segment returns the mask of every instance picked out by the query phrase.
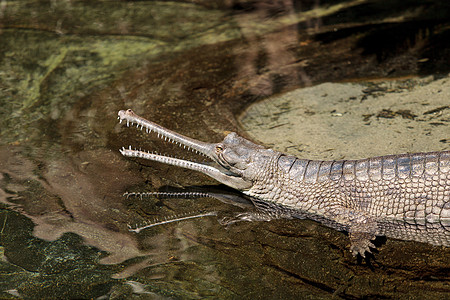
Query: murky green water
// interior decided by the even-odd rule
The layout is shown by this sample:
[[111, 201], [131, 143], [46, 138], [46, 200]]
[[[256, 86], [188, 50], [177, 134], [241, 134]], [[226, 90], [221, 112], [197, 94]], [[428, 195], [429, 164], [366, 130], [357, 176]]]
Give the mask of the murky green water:
[[[370, 262], [357, 260], [348, 252], [348, 236], [310, 221], [276, 220], [268, 222], [241, 222], [227, 226], [220, 225], [221, 217], [249, 209], [211, 198], [169, 199], [122, 197], [124, 192], [170, 190], [196, 185], [216, 185], [214, 181], [200, 174], [160, 164], [123, 158], [117, 149], [130, 145], [181, 157], [197, 157], [138, 131], [120, 126], [117, 121], [117, 110], [130, 108], [149, 119], [181, 133], [209, 142], [219, 141], [229, 129], [249, 137], [253, 132], [245, 132], [237, 118], [251, 103], [300, 88], [327, 82], [426, 76], [432, 82], [447, 75], [449, 70], [450, 38], [448, 4], [430, 0], [426, 6], [419, 1], [289, 1], [87, 1], [1, 1], [0, 6], [0, 227], [0, 298], [128, 299], [133, 298], [218, 299], [259, 298], [374, 298], [443, 299], [450, 291], [448, 271], [450, 260], [448, 248], [394, 240], [381, 241], [380, 250]], [[426, 114], [431, 139], [438, 139], [436, 150], [448, 149], [450, 135], [448, 108]], [[218, 215], [153, 227], [136, 234], [127, 229], [164, 216], [212, 212]], [[428, 99], [413, 99], [421, 114], [449, 105]], [[275, 114], [263, 110], [264, 115], [282, 120], [283, 106]], [[360, 122], [375, 122], [376, 116], [366, 117], [355, 114]], [[410, 109], [398, 105], [385, 107], [393, 112]], [[278, 132], [273, 140], [261, 139], [266, 145], [277, 144]], [[312, 110], [300, 111], [302, 118], [310, 118]], [[341, 134], [338, 139], [352, 141], [352, 135]], [[392, 151], [405, 152], [403, 147], [392, 147]], [[330, 111], [329, 118], [339, 117]]]

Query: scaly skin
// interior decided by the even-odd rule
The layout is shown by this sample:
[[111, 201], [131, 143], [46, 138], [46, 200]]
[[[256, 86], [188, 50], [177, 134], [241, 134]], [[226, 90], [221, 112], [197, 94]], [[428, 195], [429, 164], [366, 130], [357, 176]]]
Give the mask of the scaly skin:
[[380, 235], [405, 240], [411, 240], [449, 247], [450, 243], [450, 151], [394, 155], [358, 160], [336, 161], [318, 161], [301, 159], [257, 145], [233, 133], [228, 134], [221, 143], [213, 144], [201, 142], [178, 134], [136, 115], [131, 110], [119, 111], [119, 120], [134, 124], [149, 131], [154, 131], [165, 138], [198, 152], [212, 159], [216, 163], [215, 167], [131, 149], [120, 149], [123, 156], [143, 158], [196, 170], [208, 175], [219, 181], [280, 210], [286, 215], [298, 218], [310, 218], [335, 229], [349, 231], [352, 253], [364, 255], [375, 247], [370, 241]]

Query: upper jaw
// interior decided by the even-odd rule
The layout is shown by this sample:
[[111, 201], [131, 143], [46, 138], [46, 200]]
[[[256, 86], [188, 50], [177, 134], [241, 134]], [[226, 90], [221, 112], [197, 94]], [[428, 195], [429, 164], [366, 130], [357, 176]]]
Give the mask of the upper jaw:
[[147, 133], [153, 132], [157, 133], [159, 137], [163, 138], [181, 146], [188, 147], [187, 148], [204, 155], [216, 161], [214, 153], [215, 144], [202, 142], [185, 136], [170, 130], [164, 127], [139, 116], [130, 109], [126, 110], [119, 110], [118, 115], [119, 122], [126, 121], [127, 126], [136, 124], [137, 128], [146, 129]]
[[210, 176], [220, 182], [239, 190], [245, 190], [251, 187], [250, 183], [244, 180], [241, 176], [222, 167], [215, 151], [217, 144], [211, 143], [207, 143], [190, 138], [165, 128], [157, 124], [139, 116], [130, 109], [126, 110], [120, 110], [118, 113], [119, 122], [125, 121], [127, 126], [135, 124], [137, 128], [144, 129], [149, 133], [153, 131], [158, 134], [158, 137], [163, 138], [188, 149], [208, 157], [218, 165], [217, 167], [209, 165], [165, 156], [157, 154], [134, 149], [134, 151], [130, 145], [128, 149], [124, 148], [120, 149], [121, 154], [128, 157], [138, 157], [198, 171]]

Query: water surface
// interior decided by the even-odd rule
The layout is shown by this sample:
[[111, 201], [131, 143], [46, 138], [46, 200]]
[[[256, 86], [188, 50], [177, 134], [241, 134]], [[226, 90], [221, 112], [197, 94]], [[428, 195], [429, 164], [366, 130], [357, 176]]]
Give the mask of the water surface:
[[[276, 220], [268, 222], [241, 222], [227, 226], [220, 225], [220, 217], [207, 217], [153, 227], [136, 235], [127, 228], [162, 216], [215, 211], [225, 216], [248, 209], [210, 198], [186, 199], [140, 199], [122, 196], [124, 192], [179, 189], [195, 185], [215, 185], [214, 180], [188, 170], [122, 157], [117, 149], [130, 145], [182, 157], [198, 158], [156, 138], [117, 123], [117, 110], [130, 108], [149, 119], [181, 133], [204, 141], [215, 142], [223, 138], [225, 131], [236, 131], [247, 137], [253, 135], [240, 126], [237, 117], [252, 103], [298, 89], [327, 82], [426, 77], [431, 82], [447, 76], [450, 38], [448, 7], [440, 1], [396, 1], [360, 1], [214, 1], [129, 1], [125, 2], [47, 1], [7, 1], [0, 4], [0, 166], [1, 298], [175, 298], [186, 299], [209, 298], [379, 298], [442, 299], [450, 290], [448, 283], [449, 249], [406, 241], [382, 240], [380, 250], [369, 262], [351, 257], [347, 235], [310, 221]], [[448, 108], [425, 115], [436, 116], [440, 134], [431, 127], [430, 135], [443, 150], [448, 148]], [[342, 134], [341, 141], [352, 141], [354, 136]], [[276, 141], [260, 139], [271, 147]], [[389, 107], [393, 113], [407, 108]], [[309, 145], [305, 137], [299, 145]], [[392, 153], [405, 149], [392, 147]]]

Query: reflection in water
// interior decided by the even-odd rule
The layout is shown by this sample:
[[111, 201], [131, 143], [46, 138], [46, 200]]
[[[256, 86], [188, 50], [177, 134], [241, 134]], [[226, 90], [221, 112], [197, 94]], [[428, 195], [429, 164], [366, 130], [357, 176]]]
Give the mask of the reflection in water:
[[[294, 5], [293, 1], [287, 0], [282, 1], [260, 1], [255, 3], [251, 13], [237, 14], [234, 19], [238, 24], [246, 42], [247, 51], [239, 51], [236, 56], [236, 63], [238, 76], [238, 80], [244, 80], [248, 81], [249, 90], [253, 94], [259, 96], [267, 96], [277, 92], [285, 85], [298, 86], [302, 84], [306, 86], [311, 84], [311, 80], [302, 67], [303, 62], [298, 62], [294, 50], [298, 45], [305, 41], [301, 41], [298, 32], [296, 23], [297, 17], [294, 9]], [[261, 36], [255, 35], [259, 27], [268, 20], [272, 19], [276, 20], [280, 18], [285, 19], [290, 25], [281, 27], [277, 30]]]
[[[278, 220], [258, 224], [246, 222], [224, 227], [213, 217], [188, 220], [147, 229], [137, 235], [128, 231], [127, 225], [160, 216], [193, 211], [219, 211], [219, 220], [233, 222], [235, 210], [245, 214], [247, 210], [206, 198], [190, 201], [163, 201], [152, 198], [142, 202], [120, 196], [126, 191], [153, 191], [165, 186], [184, 186], [213, 183], [209, 179], [185, 170], [123, 159], [117, 150], [124, 144], [142, 139], [134, 132], [124, 132], [116, 122], [116, 111], [129, 107], [168, 127], [194, 137], [211, 141], [220, 140], [224, 130], [241, 131], [234, 116], [250, 102], [273, 94], [324, 81], [351, 80], [366, 77], [403, 76], [448, 71], [448, 15], [440, 2], [394, 1], [381, 4], [375, 1], [230, 1], [168, 1], [76, 2], [70, 1], [24, 1], [2, 1], [0, 7], [0, 129], [1, 272], [10, 276], [1, 283], [0, 297], [44, 298], [55, 295], [65, 298], [127, 297], [148, 292], [172, 298], [238, 297], [242, 296], [258, 298], [276, 295], [282, 298], [319, 297], [395, 297], [394, 290], [408, 295], [440, 298], [449, 289], [444, 285], [448, 258], [442, 250], [415, 244], [388, 242], [377, 263], [382, 267], [370, 274], [348, 256], [341, 234], [323, 228], [314, 223]], [[410, 38], [421, 32], [420, 44], [411, 39], [391, 38], [392, 43], [383, 48], [386, 28]], [[168, 146], [167, 153], [177, 156], [177, 150]], [[155, 146], [154, 140], [148, 140], [143, 146]], [[133, 280], [121, 281], [131, 275]]]
[[122, 172], [110, 186], [98, 185], [99, 180], [104, 179], [103, 172], [112, 173], [110, 162], [115, 160], [111, 152], [103, 152], [101, 157], [91, 157], [100, 153], [82, 153], [83, 157], [73, 157], [69, 159], [54, 160], [36, 175], [35, 166], [31, 160], [23, 157], [17, 149], [10, 152], [10, 148], [2, 148], [0, 154], [2, 158], [1, 172], [8, 175], [6, 185], [1, 188], [15, 194], [6, 194], [1, 198], [1, 202], [15, 207], [23, 214], [31, 219], [35, 225], [33, 234], [38, 238], [49, 241], [53, 241], [60, 238], [65, 232], [73, 232], [82, 237], [86, 243], [111, 254], [100, 261], [106, 264], [116, 264], [132, 258], [150, 254], [139, 250], [136, 242], [129, 234], [119, 232], [120, 220], [126, 223], [127, 217], [119, 206], [109, 199], [116, 198], [122, 189], [119, 178], [131, 177], [131, 172]]
[[181, 191], [171, 187], [166, 187], [171, 192], [146, 192], [142, 193], [136, 192], [123, 194], [128, 198], [133, 197], [142, 200], [145, 198], [155, 197], [159, 199], [189, 199], [212, 198], [220, 201], [224, 203], [232, 205], [244, 210], [246, 212], [239, 212], [219, 211], [215, 210], [206, 212], [184, 212], [180, 214], [165, 216], [146, 221], [141, 225], [133, 227], [129, 226], [129, 230], [133, 232], [138, 233], [145, 229], [170, 223], [183, 221], [196, 218], [210, 217], [213, 216], [218, 218], [218, 222], [225, 227], [235, 223], [243, 221], [268, 221], [279, 218], [284, 218], [291, 219], [290, 214], [283, 214], [283, 211], [269, 206], [260, 204], [259, 200], [234, 191], [219, 191], [213, 187], [186, 187]]

